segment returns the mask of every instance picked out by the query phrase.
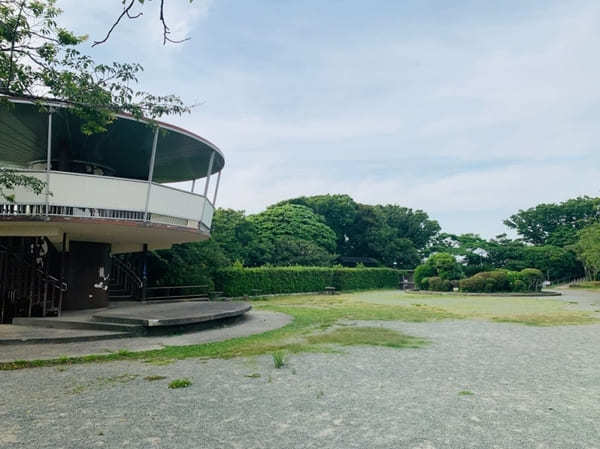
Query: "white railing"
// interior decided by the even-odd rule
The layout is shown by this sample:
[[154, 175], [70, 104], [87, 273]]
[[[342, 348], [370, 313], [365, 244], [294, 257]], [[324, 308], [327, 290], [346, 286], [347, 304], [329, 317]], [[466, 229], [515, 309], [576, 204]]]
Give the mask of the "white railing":
[[27, 174], [48, 183], [49, 195], [42, 193], [38, 195], [27, 189], [17, 188], [14, 192], [14, 203], [0, 204], [0, 216], [21, 215], [33, 216], [38, 215], [68, 216], [138, 221], [147, 221], [205, 230], [210, 229], [214, 207], [204, 196], [159, 184], [136, 180], [103, 176], [52, 171], [22, 171]]

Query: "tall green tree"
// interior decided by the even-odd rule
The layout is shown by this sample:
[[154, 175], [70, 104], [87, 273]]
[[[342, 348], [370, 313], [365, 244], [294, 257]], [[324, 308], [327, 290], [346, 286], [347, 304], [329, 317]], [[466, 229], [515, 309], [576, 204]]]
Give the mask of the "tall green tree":
[[578, 234], [578, 241], [572, 246], [578, 258], [584, 265], [586, 277], [591, 280], [597, 280], [600, 275], [600, 224], [595, 224], [581, 230]]
[[549, 203], [543, 203], [526, 210], [521, 210], [504, 221], [505, 225], [516, 230], [522, 237], [524, 241], [536, 245], [543, 245], [566, 246], [575, 243], [577, 239], [577, 231], [600, 221], [600, 198], [594, 198], [585, 196], [567, 200], [559, 204]]
[[327, 195], [305, 196], [292, 199], [279, 203], [276, 205], [291, 204], [298, 204], [308, 207], [315, 213], [324, 218], [326, 224], [336, 233], [336, 250], [338, 254], [345, 255], [349, 229], [352, 225], [357, 215], [358, 204], [348, 195], [344, 194]]
[[258, 233], [259, 239], [273, 244], [277, 238], [291, 238], [313, 242], [318, 246], [330, 253], [335, 252], [336, 246], [336, 236], [334, 231], [330, 227], [326, 225], [323, 218], [316, 214], [309, 208], [304, 206], [292, 204], [285, 204], [268, 208], [264, 212], [248, 217], [256, 228]]

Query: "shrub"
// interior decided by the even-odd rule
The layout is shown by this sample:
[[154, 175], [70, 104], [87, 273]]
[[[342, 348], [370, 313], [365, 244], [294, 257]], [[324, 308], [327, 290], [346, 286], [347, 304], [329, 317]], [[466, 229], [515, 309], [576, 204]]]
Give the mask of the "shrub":
[[497, 270], [499, 271], [480, 272], [469, 278], [460, 281], [459, 286], [462, 291], [471, 292], [495, 292], [510, 291], [510, 283], [507, 275], [504, 270]]
[[518, 272], [501, 269], [497, 270], [478, 273], [468, 278], [461, 280], [459, 284], [460, 290], [467, 292], [506, 292], [513, 291], [520, 292], [541, 290], [543, 275], [538, 269], [525, 269], [520, 272]]
[[415, 285], [419, 288], [424, 289], [428, 289], [422, 285], [423, 280], [436, 275], [435, 267], [427, 264], [423, 264], [416, 267], [414, 274], [414, 279]]
[[355, 268], [325, 267], [306, 267], [296, 266], [294, 267], [228, 268], [217, 271], [215, 277], [216, 289], [224, 292], [225, 296], [235, 297], [250, 294], [254, 290], [258, 290], [262, 294], [288, 293], [321, 291], [328, 286], [332, 286], [339, 290], [348, 290], [386, 288], [397, 288], [406, 272], [389, 268]]
[[451, 281], [435, 276], [428, 278], [428, 289], [434, 291], [452, 291], [453, 287]]
[[414, 277], [415, 285], [421, 289], [431, 289], [431, 285], [427, 288], [422, 282], [425, 278], [438, 277], [443, 280], [456, 280], [463, 277], [462, 267], [451, 254], [445, 253], [436, 253], [429, 257], [426, 262], [415, 269]]
[[514, 281], [512, 290], [515, 292], [526, 292], [528, 289], [527, 284], [523, 281], [519, 279], [518, 279]]
[[544, 279], [544, 275], [540, 270], [533, 268], [526, 268], [521, 270], [519, 274], [519, 278], [526, 284], [529, 291], [537, 291], [541, 290]]

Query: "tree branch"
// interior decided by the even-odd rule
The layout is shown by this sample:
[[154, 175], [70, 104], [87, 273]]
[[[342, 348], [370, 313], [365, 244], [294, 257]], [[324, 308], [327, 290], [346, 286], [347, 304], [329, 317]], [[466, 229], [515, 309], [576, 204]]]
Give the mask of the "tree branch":
[[166, 23], [164, 15], [164, 4], [165, 0], [161, 0], [160, 9], [160, 21], [162, 22], [163, 28], [163, 45], [166, 45], [166, 42], [177, 43], [181, 43], [186, 41], [190, 39], [190, 37], [179, 40], [175, 40], [168, 37], [168, 34], [170, 34], [170, 30]]
[[131, 0], [129, 4], [123, 11], [117, 19], [113, 24], [107, 33], [104, 39], [98, 41], [94, 41], [91, 47], [101, 44], [105, 42], [110, 38], [111, 34], [116, 27], [125, 16], [130, 19], [135, 19], [143, 15], [143, 11], [135, 15], [131, 15], [129, 11], [130, 11], [134, 4], [136, 0]]

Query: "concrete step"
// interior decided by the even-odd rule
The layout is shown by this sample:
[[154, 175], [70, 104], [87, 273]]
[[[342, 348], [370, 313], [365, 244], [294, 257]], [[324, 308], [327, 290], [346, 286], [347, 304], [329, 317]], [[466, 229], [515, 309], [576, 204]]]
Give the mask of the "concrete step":
[[66, 343], [104, 340], [130, 337], [132, 334], [128, 332], [115, 332], [104, 330], [76, 329], [67, 329], [45, 328], [34, 326], [7, 325], [0, 325], [0, 345], [33, 344]]
[[54, 317], [50, 318], [14, 318], [12, 324], [14, 325], [60, 329], [102, 330], [107, 331], [137, 333], [143, 328], [133, 323], [100, 322], [83, 319], [79, 320], [58, 318]]

